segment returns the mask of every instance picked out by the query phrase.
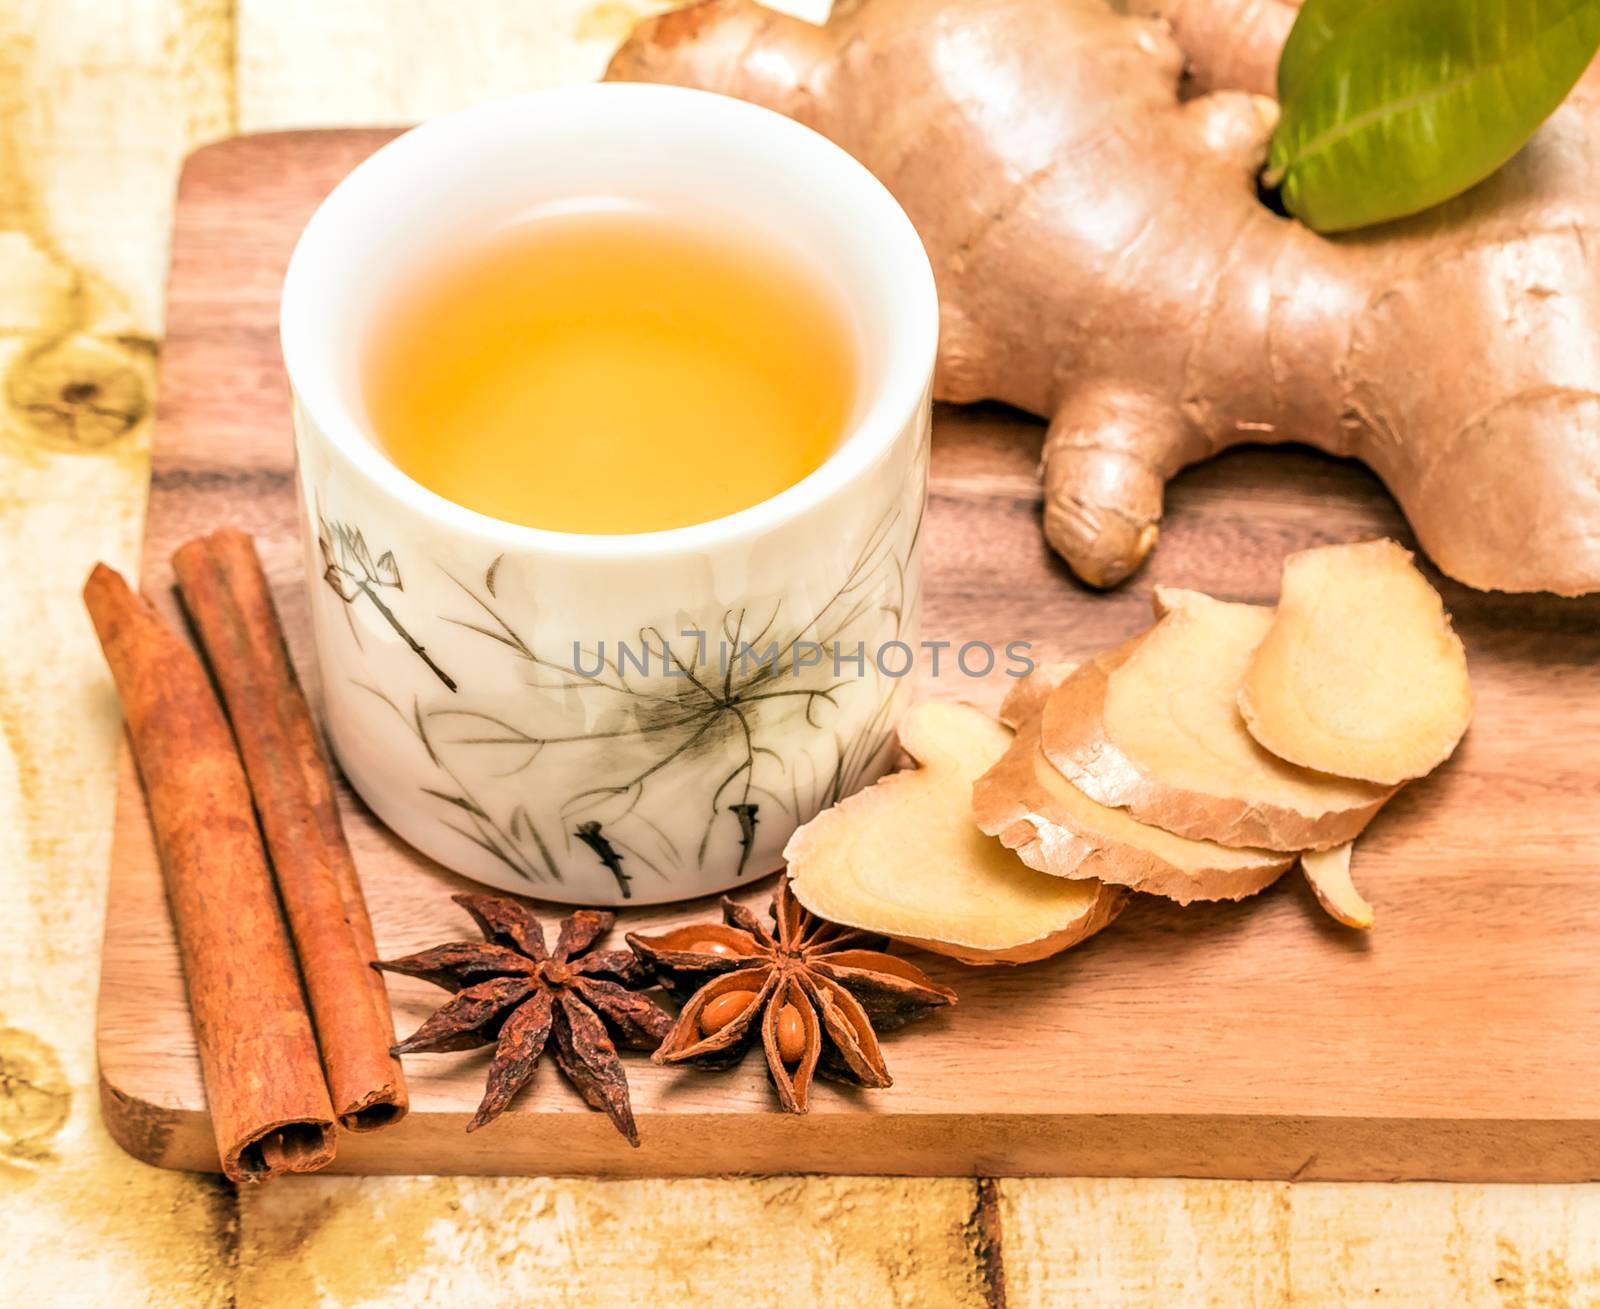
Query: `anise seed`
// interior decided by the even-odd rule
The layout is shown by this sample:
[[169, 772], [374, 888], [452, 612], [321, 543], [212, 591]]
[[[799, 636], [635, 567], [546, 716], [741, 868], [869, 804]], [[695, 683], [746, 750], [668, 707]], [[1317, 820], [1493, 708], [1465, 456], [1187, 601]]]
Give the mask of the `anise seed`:
[[542, 1053], [553, 1045], [556, 1067], [592, 1107], [603, 1109], [630, 1144], [639, 1144], [624, 1067], [616, 1047], [646, 1048], [668, 1035], [676, 1020], [640, 991], [642, 981], [630, 955], [592, 949], [598, 934], [610, 925], [610, 912], [578, 910], [562, 921], [556, 946], [548, 948], [539, 919], [519, 900], [465, 893], [455, 899], [477, 923], [484, 939], [481, 943], [451, 942], [398, 960], [377, 962], [378, 969], [419, 977], [456, 994], [395, 1051], [430, 1052], [494, 1045], [483, 1097], [466, 1130], [477, 1130], [503, 1113], [531, 1075]]
[[755, 997], [754, 991], [734, 990], [715, 997], [701, 1011], [699, 1022], [702, 1034], [709, 1037], [725, 1027], [743, 1013]]
[[791, 1003], [785, 1003], [779, 1012], [776, 1028], [779, 1056], [784, 1063], [791, 1064], [798, 1062], [804, 1053], [806, 1042], [806, 1032], [799, 1010]]
[[[955, 995], [900, 957], [884, 954], [875, 936], [821, 920], [798, 904], [787, 878], [780, 880], [773, 899], [769, 929], [745, 904], [723, 899], [724, 926], [709, 923], [653, 936], [628, 933], [628, 944], [684, 1009], [657, 1054], [658, 1062], [710, 1068], [731, 1067], [757, 1038], [781, 1108], [805, 1114], [813, 1075], [876, 1088], [891, 1084], [873, 1024], [891, 1030], [955, 1000]], [[743, 969], [736, 979], [727, 969]]]

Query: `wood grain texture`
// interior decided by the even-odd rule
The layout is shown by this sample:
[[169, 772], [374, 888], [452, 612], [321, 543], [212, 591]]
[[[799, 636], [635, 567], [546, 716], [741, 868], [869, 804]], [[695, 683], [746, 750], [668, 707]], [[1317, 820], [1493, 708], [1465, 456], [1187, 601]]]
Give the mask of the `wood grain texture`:
[[[393, 0], [377, 5], [361, 0], [241, 0], [238, 9], [240, 59], [238, 77], [241, 129], [251, 131], [340, 123], [350, 125], [407, 121], [435, 115], [475, 101], [549, 85], [597, 79], [613, 49], [637, 19], [666, 6], [645, 0], [539, 0], [479, 0], [467, 6], [439, 0]], [[418, 32], [428, 31], [426, 58], [418, 58]]]
[[[469, 5], [437, 0], [238, 0], [238, 99], [241, 130], [254, 131], [337, 124], [351, 126], [416, 120], [503, 95], [597, 79], [617, 46], [639, 20], [684, 0], [476, 0]], [[827, 16], [829, 0], [772, 0], [771, 7], [820, 22]]]
[[[808, 1119], [774, 1117], [758, 1066], [710, 1077], [629, 1063], [644, 1149], [630, 1152], [545, 1069], [502, 1123], [469, 1139], [459, 1133], [480, 1091], [481, 1057], [433, 1056], [410, 1060], [414, 1114], [394, 1132], [343, 1142], [338, 1167], [355, 1171], [671, 1174], [787, 1170], [1008, 1174], [1062, 1173], [1341, 1178], [1579, 1179], [1600, 1175], [1600, 981], [1590, 944], [1600, 926], [1600, 843], [1590, 800], [1600, 722], [1600, 603], [1486, 596], [1445, 585], [1480, 692], [1478, 719], [1456, 760], [1390, 805], [1361, 846], [1360, 874], [1380, 916], [1370, 940], [1328, 923], [1296, 880], [1244, 904], [1188, 907], [1141, 899], [1104, 935], [1056, 960], [1019, 970], [973, 970], [925, 956], [919, 960], [963, 995], [957, 1010], [885, 1043], [896, 1087], [874, 1095], [824, 1089]], [[301, 666], [310, 671], [293, 510], [286, 397], [274, 336], [277, 281], [296, 232], [319, 196], [385, 135], [349, 132], [245, 137], [193, 157], [180, 187], [160, 424], [144, 566], [146, 587], [170, 605], [168, 555], [180, 540], [227, 521], [257, 534]], [[1000, 412], [974, 410], [939, 415], [928, 536], [927, 634], [961, 640], [1032, 640], [1040, 657], [1080, 656], [1140, 628], [1153, 583], [1204, 588], [1234, 599], [1271, 600], [1283, 554], [1310, 544], [1404, 531], [1391, 502], [1359, 468], [1286, 451], [1233, 454], [1179, 482], [1157, 564], [1134, 585], [1102, 597], [1074, 587], [1037, 534], [1036, 424]], [[134, 1153], [174, 1167], [214, 1167], [177, 965], [140, 797], [123, 770], [98, 1038], [109, 1123]], [[447, 895], [464, 884], [410, 853], [352, 803], [348, 821], [383, 951], [392, 955], [457, 935], [463, 923]], [[399, 981], [392, 990], [402, 1030], [433, 1007], [433, 988]], [[1004, 688], [945, 678], [926, 689], [993, 703]]]
[[177, 163], [197, 141], [230, 131], [227, 47], [214, 41], [228, 7], [220, 0], [146, 0], [109, 6], [90, 0], [0, 0], [0, 880], [7, 908], [0, 916], [0, 1285], [7, 1303], [132, 1305], [146, 1302], [156, 1285], [175, 1304], [218, 1307], [229, 1301], [231, 1203], [216, 1179], [158, 1173], [128, 1158], [105, 1133], [97, 1106], [93, 1027], [120, 720], [78, 591], [97, 557], [133, 565], [142, 517], [165, 255]]
[[452, 1177], [321, 1177], [247, 1192], [237, 1294], [241, 1308], [328, 1306], [538, 1309], [682, 1309], [716, 1303], [759, 1309], [813, 1305], [825, 1309], [997, 1309], [985, 1292], [972, 1248], [973, 1184], [965, 1179], [806, 1178], [630, 1180]]
[[1600, 1188], [1483, 1186], [1417, 1183], [1393, 1186], [1260, 1183], [1219, 1184], [1184, 1180], [1053, 1180], [1000, 1184], [1009, 1309], [1044, 1309], [1059, 1305], [1103, 1304], [1125, 1309], [1382, 1309], [1387, 1306], [1463, 1309], [1563, 1309], [1600, 1304]]

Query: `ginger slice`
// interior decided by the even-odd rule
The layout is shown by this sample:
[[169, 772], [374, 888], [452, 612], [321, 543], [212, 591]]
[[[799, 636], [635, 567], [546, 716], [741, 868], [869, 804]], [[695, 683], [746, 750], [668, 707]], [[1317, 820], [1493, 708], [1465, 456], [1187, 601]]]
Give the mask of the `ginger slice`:
[[1304, 852], [1301, 857], [1302, 870], [1319, 904], [1336, 920], [1348, 926], [1360, 929], [1371, 929], [1375, 919], [1373, 908], [1355, 887], [1350, 871], [1353, 842], [1348, 842], [1328, 850]]
[[1001, 722], [1014, 730], [1019, 730], [1027, 722], [1038, 717], [1051, 694], [1079, 665], [1074, 661], [1064, 661], [1038, 666], [1018, 680], [1002, 701], [998, 715]]
[[972, 818], [971, 785], [1006, 753], [1012, 733], [980, 711], [963, 704], [932, 702], [913, 707], [900, 727], [900, 743], [923, 766], [896, 773], [819, 814], [792, 836], [785, 850], [794, 895], [811, 912], [838, 923], [880, 933], [974, 964], [1031, 962], [1058, 953], [1100, 930], [1122, 909], [1127, 893], [1094, 881], [1053, 878], [1028, 867], [997, 840], [980, 832]]
[[1253, 653], [1273, 621], [1271, 608], [1222, 602], [1195, 592], [1167, 591], [1159, 598], [1164, 614], [1146, 636], [1088, 662], [1058, 687], [1045, 705], [1040, 738], [1045, 755], [1079, 789], [1103, 805], [1126, 808], [1135, 819], [1191, 839], [1283, 851], [1327, 848], [1351, 839], [1362, 830], [1396, 788], [1314, 772], [1278, 758], [1250, 736], [1236, 701]]
[[1464, 650], [1436, 591], [1414, 565], [1410, 553], [1391, 540], [1305, 550], [1287, 558], [1277, 614], [1256, 651], [1239, 693], [1238, 704], [1251, 734], [1270, 751], [1299, 765], [1342, 776], [1393, 784], [1426, 774], [1452, 754], [1472, 718], [1473, 700]]
[[1187, 903], [1198, 900], [1235, 900], [1257, 893], [1274, 882], [1296, 861], [1293, 853], [1233, 847], [1185, 838], [1135, 820], [1124, 810], [1097, 804], [1066, 779], [1040, 751], [1037, 718], [1022, 725], [1005, 756], [978, 780], [973, 789], [973, 811], [980, 830], [997, 837], [1030, 867], [1061, 878], [1090, 878]]

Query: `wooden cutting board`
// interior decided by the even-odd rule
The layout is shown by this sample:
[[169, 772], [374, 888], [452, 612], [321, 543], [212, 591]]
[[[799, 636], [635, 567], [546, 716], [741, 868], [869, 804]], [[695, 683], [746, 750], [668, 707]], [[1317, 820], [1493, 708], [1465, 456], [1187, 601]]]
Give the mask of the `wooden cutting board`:
[[[1386, 807], [1358, 848], [1356, 870], [1379, 914], [1370, 936], [1338, 927], [1319, 911], [1296, 873], [1244, 904], [1187, 907], [1141, 896], [1104, 934], [1056, 959], [1023, 968], [971, 969], [925, 954], [917, 961], [961, 993], [958, 1008], [884, 1040], [895, 1086], [872, 1093], [820, 1086], [809, 1117], [777, 1115], [758, 1060], [723, 1074], [668, 1070], [628, 1059], [643, 1147], [633, 1151], [545, 1065], [505, 1119], [469, 1137], [462, 1130], [479, 1095], [487, 1052], [409, 1058], [413, 1113], [394, 1130], [341, 1140], [336, 1171], [683, 1175], [770, 1172], [1182, 1175], [1278, 1178], [1579, 1180], [1600, 1177], [1600, 603], [1487, 595], [1440, 583], [1469, 653], [1480, 705], [1474, 727], [1453, 761]], [[257, 535], [300, 666], [312, 683], [293, 499], [290, 430], [275, 318], [280, 278], [296, 234], [324, 192], [390, 134], [342, 130], [243, 137], [193, 156], [180, 183], [143, 578], [148, 590], [172, 609], [170, 553], [185, 538], [228, 523]], [[1038, 423], [1001, 410], [942, 410], [935, 427], [925, 635], [961, 640], [1032, 640], [1038, 658], [1081, 656], [1147, 625], [1152, 584], [1198, 587], [1228, 598], [1271, 602], [1286, 552], [1316, 544], [1408, 532], [1390, 499], [1362, 468], [1290, 450], [1238, 451], [1183, 476], [1172, 489], [1159, 551], [1130, 585], [1104, 596], [1081, 589], [1042, 543], [1038, 522]], [[128, 760], [123, 761], [97, 1035], [106, 1123], [129, 1152], [164, 1167], [217, 1168], [179, 966], [143, 801]], [[347, 820], [384, 956], [462, 936], [467, 923], [448, 897], [468, 885], [407, 849], [348, 795]], [[443, 995], [422, 982], [391, 981], [397, 1026], [408, 1033]], [[994, 704], [1005, 687], [945, 680], [926, 689]], [[712, 902], [678, 909], [677, 919], [713, 917]], [[652, 925], [669, 915], [640, 911], [625, 926]], [[764, 903], [770, 881], [744, 897]]]

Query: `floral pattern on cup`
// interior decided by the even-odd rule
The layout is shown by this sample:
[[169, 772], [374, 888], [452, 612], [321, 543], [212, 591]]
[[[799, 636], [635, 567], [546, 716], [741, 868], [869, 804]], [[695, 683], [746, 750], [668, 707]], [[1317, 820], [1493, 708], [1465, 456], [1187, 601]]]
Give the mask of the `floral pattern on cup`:
[[[771, 706], [790, 705], [813, 731], [827, 734], [845, 682], [834, 676], [828, 655], [810, 667], [797, 667], [796, 648], [806, 642], [827, 652], [873, 641], [899, 641], [915, 627], [917, 594], [909, 585], [921, 533], [921, 487], [908, 523], [903, 505], [890, 510], [871, 533], [835, 593], [813, 612], [791, 621], [780, 598], [759, 617], [746, 608], [724, 610], [715, 626], [719, 658], [707, 661], [704, 637], [680, 630], [671, 640], [656, 626], [640, 631], [640, 659], [574, 649], [566, 661], [539, 651], [496, 593], [501, 554], [470, 582], [439, 569], [464, 599], [464, 612], [432, 614], [431, 619], [471, 634], [483, 643], [478, 656], [524, 665], [530, 703], [545, 691], [578, 692], [606, 706], [596, 712], [618, 724], [600, 732], [541, 733], [516, 720], [501, 698], [479, 706], [471, 691], [438, 664], [381, 592], [405, 589], [394, 548], [374, 557], [361, 528], [317, 514], [317, 541], [326, 585], [344, 606], [369, 603], [433, 678], [453, 694], [449, 703], [424, 708], [420, 694], [405, 706], [379, 685], [353, 677], [352, 687], [383, 702], [414, 737], [432, 772], [417, 788], [421, 799], [438, 807], [441, 827], [480, 849], [533, 892], [564, 881], [563, 862], [585, 848], [606, 868], [621, 900], [631, 899], [637, 876], [665, 878], [685, 862], [699, 866], [731, 844], [736, 850], [735, 877], [745, 876], [762, 822], [775, 816], [788, 830], [856, 789], [883, 764], [892, 739], [895, 688], [884, 678], [873, 710], [860, 722], [832, 731], [832, 768], [803, 782], [791, 771]], [[611, 741], [590, 784], [572, 792], [559, 807], [559, 835], [550, 833], [524, 800], [498, 806], [483, 795], [482, 780], [527, 774], [547, 751]], [[690, 851], [649, 816], [646, 793], [674, 784], [673, 773], [690, 773], [731, 747], [732, 765], [714, 775], [694, 848]], [[363, 643], [349, 612], [345, 623], [357, 651]], [[632, 677], [653, 658], [659, 674]]]

